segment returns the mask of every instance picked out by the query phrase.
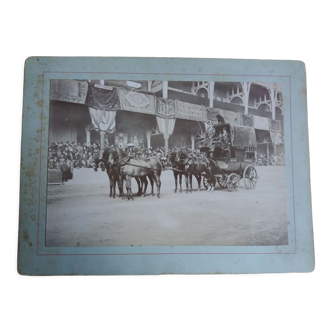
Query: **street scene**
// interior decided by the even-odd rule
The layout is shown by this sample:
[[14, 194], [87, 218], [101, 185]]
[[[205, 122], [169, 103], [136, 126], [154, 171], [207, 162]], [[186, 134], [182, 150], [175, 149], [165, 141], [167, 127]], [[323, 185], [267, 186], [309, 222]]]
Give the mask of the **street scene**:
[[196, 82], [84, 80], [51, 80], [47, 199], [46, 246], [55, 247], [125, 246], [275, 246], [288, 244], [288, 226], [286, 208], [286, 187], [283, 126], [283, 107], [282, 86], [278, 83], [227, 82]]
[[[149, 184], [146, 197], [134, 197], [132, 202], [118, 197], [114, 199], [109, 197], [109, 184], [106, 172], [83, 169], [75, 170], [73, 180], [63, 185], [53, 185], [48, 187], [47, 224], [46, 245], [66, 247], [85, 246], [173, 246], [183, 245], [188, 246], [213, 246], [288, 245], [288, 237], [285, 188], [286, 184], [284, 167], [257, 167], [259, 178], [255, 190], [247, 190], [241, 181], [238, 191], [230, 192], [217, 185], [214, 192], [209, 192], [204, 188], [198, 193], [197, 182], [193, 180], [193, 193], [174, 193], [174, 178], [171, 170], [163, 171], [161, 177], [161, 199], [151, 195]], [[133, 192], [137, 192], [137, 182], [132, 178]]]

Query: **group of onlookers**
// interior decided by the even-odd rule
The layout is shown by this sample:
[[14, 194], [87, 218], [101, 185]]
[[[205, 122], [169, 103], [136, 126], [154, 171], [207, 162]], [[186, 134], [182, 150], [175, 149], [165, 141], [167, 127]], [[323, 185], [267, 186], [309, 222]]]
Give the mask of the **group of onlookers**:
[[48, 159], [48, 169], [61, 169], [61, 165], [64, 163], [72, 163], [72, 168], [89, 168], [93, 167], [94, 160], [99, 157], [100, 149], [100, 145], [97, 143], [89, 144], [91, 143], [84, 143], [82, 146], [80, 143], [70, 142], [64, 142], [52, 143], [49, 148]]
[[284, 165], [284, 155], [282, 154], [279, 156], [277, 156], [273, 154], [267, 155], [268, 154], [259, 153], [255, 158], [255, 165], [260, 166], [279, 166]]

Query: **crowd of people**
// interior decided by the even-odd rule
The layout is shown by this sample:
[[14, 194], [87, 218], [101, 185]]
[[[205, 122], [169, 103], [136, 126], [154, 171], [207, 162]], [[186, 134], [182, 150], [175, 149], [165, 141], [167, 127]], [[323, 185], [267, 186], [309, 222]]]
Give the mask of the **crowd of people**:
[[71, 162], [74, 169], [75, 168], [90, 168], [94, 167], [94, 160], [99, 157], [100, 151], [100, 145], [97, 143], [89, 144], [91, 143], [84, 143], [82, 146], [80, 143], [70, 142], [64, 142], [52, 143], [49, 148], [48, 159], [48, 169], [61, 169], [63, 163]]
[[258, 166], [277, 166], [284, 165], [284, 155], [282, 154], [279, 156], [277, 156], [273, 154], [268, 155], [266, 154], [260, 153], [255, 156], [255, 165]]
[[[91, 144], [87, 143], [82, 144], [73, 142], [65, 142], [52, 143], [49, 148], [48, 159], [48, 169], [57, 169], [62, 170], [70, 164], [71, 168], [96, 168], [95, 161], [100, 158], [101, 154], [100, 144], [97, 142]], [[167, 158], [164, 146], [156, 149], [148, 148], [140, 148], [129, 144], [125, 150], [125, 154], [143, 158], [149, 158], [154, 157], [165, 163]], [[284, 163], [283, 155], [277, 156], [271, 154], [269, 155], [261, 153], [255, 155], [255, 165], [260, 166], [273, 166], [280, 165]], [[194, 158], [203, 158], [207, 156], [198, 150], [193, 150], [190, 148], [173, 148], [169, 151], [174, 151], [183, 150], [187, 156]], [[109, 146], [106, 143], [105, 148]]]

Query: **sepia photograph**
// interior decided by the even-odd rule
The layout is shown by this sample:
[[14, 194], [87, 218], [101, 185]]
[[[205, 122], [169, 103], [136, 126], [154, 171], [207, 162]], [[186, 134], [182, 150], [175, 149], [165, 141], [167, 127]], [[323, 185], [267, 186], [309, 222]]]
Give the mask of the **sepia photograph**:
[[50, 79], [46, 226], [45, 245], [49, 247], [148, 246], [283, 246], [289, 244], [288, 233], [285, 161], [283, 83], [260, 82], [180, 81], [141, 80], [134, 76], [132, 80], [92, 79]]

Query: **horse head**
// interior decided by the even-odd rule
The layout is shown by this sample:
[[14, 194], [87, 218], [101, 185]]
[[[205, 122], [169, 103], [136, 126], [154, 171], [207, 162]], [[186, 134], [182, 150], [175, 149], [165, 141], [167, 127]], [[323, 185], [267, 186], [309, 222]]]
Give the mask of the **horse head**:
[[177, 153], [177, 157], [178, 161], [184, 160], [188, 157], [186, 152], [182, 150], [179, 150]]
[[167, 161], [168, 163], [172, 163], [176, 162], [177, 153], [174, 151], [169, 151], [167, 154], [166, 159], [167, 157]]
[[110, 165], [112, 165], [117, 162], [119, 161], [119, 155], [116, 149], [111, 149], [110, 148], [109, 153], [110, 151], [108, 161]]

